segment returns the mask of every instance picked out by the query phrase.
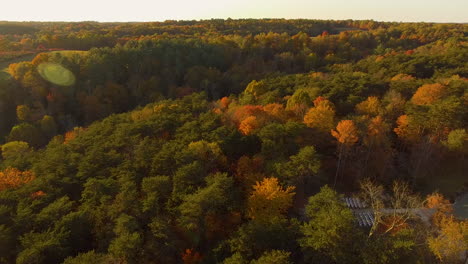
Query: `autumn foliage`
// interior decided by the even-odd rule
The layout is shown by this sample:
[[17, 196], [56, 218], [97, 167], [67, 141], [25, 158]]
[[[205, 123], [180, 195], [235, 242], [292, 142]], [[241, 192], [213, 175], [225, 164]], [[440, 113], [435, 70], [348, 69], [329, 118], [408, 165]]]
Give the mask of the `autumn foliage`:
[[36, 199], [42, 197], [46, 195], [46, 193], [40, 190], [31, 194], [31, 198]]
[[288, 119], [288, 114], [285, 109], [283, 105], [278, 103], [274, 103], [263, 106], [263, 109], [267, 115], [273, 119], [279, 120], [280, 121], [284, 121]]
[[8, 168], [0, 172], [0, 191], [2, 191], [8, 189], [15, 188], [28, 183], [35, 179], [35, 178], [34, 174], [30, 171], [21, 171], [15, 168]]
[[335, 111], [334, 111], [332, 103], [322, 97], [318, 97], [314, 102], [314, 107], [310, 108], [308, 112], [304, 115], [304, 123], [311, 128], [315, 128], [320, 131], [328, 133], [334, 126]]
[[224, 109], [228, 108], [228, 107], [231, 102], [231, 101], [228, 97], [224, 97], [220, 99], [219, 102], [220, 106]]
[[468, 236], [468, 221], [458, 221], [451, 217], [446, 217], [441, 220], [440, 224], [440, 228], [436, 235], [428, 239], [428, 244], [430, 249], [437, 258], [444, 263], [459, 263], [463, 255], [468, 249], [468, 244], [466, 240]]
[[442, 222], [443, 222], [445, 218], [453, 213], [453, 207], [449, 200], [448, 200], [441, 194], [437, 192], [436, 192], [427, 196], [425, 203], [426, 208], [434, 209], [435, 211], [432, 217], [432, 221], [436, 226], [440, 226]]
[[[226, 264], [347, 263], [381, 264], [408, 263], [459, 263], [466, 246], [466, 225], [459, 220], [458, 194], [465, 192], [468, 148], [467, 25], [451, 23], [405, 23], [350, 20], [264, 19], [214, 19], [139, 23], [100, 23], [91, 21], [75, 23], [0, 22], [0, 65], [9, 70], [0, 74], [0, 263], [128, 263], [222, 263]], [[360, 196], [370, 207], [363, 210], [345, 206], [344, 198]], [[437, 193], [427, 197], [424, 209], [418, 193], [431, 193], [436, 189], [457, 201], [453, 210], [449, 201]], [[76, 82], [51, 82], [64, 72], [71, 71]], [[370, 212], [372, 228], [364, 227], [358, 212]], [[361, 196], [357, 193], [359, 181], [369, 177]], [[411, 184], [390, 184], [403, 179]]]
[[65, 133], [64, 138], [64, 144], [67, 144], [75, 139], [79, 134], [85, 130], [84, 128], [79, 127], [75, 127], [74, 129]]
[[338, 142], [346, 146], [351, 146], [358, 141], [358, 132], [357, 128], [352, 120], [343, 120], [338, 123], [336, 130], [332, 130], [331, 132], [332, 136], [336, 138]]
[[239, 126], [239, 131], [241, 131], [244, 135], [248, 135], [252, 133], [252, 132], [260, 126], [259, 122], [255, 116], [250, 116], [242, 120], [242, 121]]
[[419, 134], [417, 130], [412, 126], [412, 121], [413, 123], [411, 116], [407, 115], [402, 115], [396, 120], [397, 126], [394, 130], [394, 131], [398, 136], [398, 137], [404, 141], [409, 142], [413, 142], [419, 138], [418, 136]]
[[280, 185], [277, 178], [264, 178], [261, 182], [258, 182], [253, 186], [254, 190], [248, 199], [248, 214], [250, 218], [259, 220], [272, 219], [276, 217], [281, 217], [289, 208], [292, 204], [292, 199], [295, 194], [294, 191], [295, 187], [291, 186], [284, 188]]
[[186, 249], [185, 252], [182, 253], [182, 259], [184, 264], [196, 264], [201, 262], [202, 258], [200, 254], [196, 251], [193, 249]]
[[379, 114], [380, 108], [380, 102], [378, 98], [374, 96], [370, 96], [364, 101], [356, 105], [356, 112], [361, 114], [370, 115], [374, 116]]
[[393, 77], [392, 77], [391, 81], [408, 81], [416, 79], [412, 76], [407, 74], [398, 74]]
[[380, 146], [384, 143], [387, 138], [386, 139], [386, 134], [388, 130], [388, 127], [381, 116], [377, 116], [377, 117], [372, 118], [368, 126], [367, 131], [367, 137], [364, 141], [365, 144], [369, 146], [370, 145], [375, 145], [373, 144], [380, 145]]
[[[289, 112], [285, 110], [284, 105], [277, 103], [272, 103], [264, 106], [260, 105], [250, 105], [234, 106], [230, 105], [230, 108], [226, 112], [224, 116], [225, 120], [229, 123], [236, 126], [242, 134], [247, 135], [251, 134], [256, 130], [261, 128], [268, 123], [274, 121], [278, 121], [283, 122], [289, 120]], [[223, 108], [221, 104], [221, 108], [217, 108], [215, 112], [222, 113]]]
[[429, 105], [433, 103], [442, 97], [443, 97], [446, 91], [445, 87], [441, 84], [437, 83], [433, 84], [426, 84], [418, 88], [416, 92], [413, 96], [411, 100], [414, 104], [419, 105]]

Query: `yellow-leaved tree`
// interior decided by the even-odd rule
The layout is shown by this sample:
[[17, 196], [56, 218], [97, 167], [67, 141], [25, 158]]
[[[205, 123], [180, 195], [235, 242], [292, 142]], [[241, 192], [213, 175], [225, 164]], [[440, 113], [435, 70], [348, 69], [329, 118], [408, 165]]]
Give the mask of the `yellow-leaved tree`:
[[277, 178], [272, 177], [263, 179], [261, 182], [258, 182], [253, 186], [254, 190], [248, 199], [248, 216], [253, 219], [258, 220], [270, 220], [281, 217], [291, 207], [293, 196], [295, 195], [294, 191], [295, 187], [291, 186], [284, 188], [280, 185]]
[[381, 111], [381, 106], [378, 97], [372, 96], [370, 96], [364, 101], [356, 105], [356, 112], [357, 112], [364, 115], [377, 116]]
[[444, 217], [440, 223], [440, 228], [437, 235], [429, 238], [428, 241], [429, 247], [433, 254], [443, 263], [461, 263], [465, 260], [466, 256], [466, 252], [468, 249], [468, 244], [467, 240], [468, 234], [468, 221], [458, 221], [451, 217]]
[[315, 128], [319, 131], [327, 133], [331, 130], [334, 126], [335, 111], [333, 105], [330, 101], [325, 99], [321, 100], [314, 100], [315, 107], [310, 108], [304, 117], [304, 122], [308, 127]]

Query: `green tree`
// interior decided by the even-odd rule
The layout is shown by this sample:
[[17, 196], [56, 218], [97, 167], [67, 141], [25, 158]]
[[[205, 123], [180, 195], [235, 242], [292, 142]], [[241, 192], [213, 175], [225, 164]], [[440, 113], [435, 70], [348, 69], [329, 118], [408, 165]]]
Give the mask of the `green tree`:
[[360, 251], [360, 262], [368, 264], [384, 264], [413, 263], [417, 263], [425, 257], [420, 253], [424, 253], [424, 248], [418, 248], [417, 245], [421, 238], [416, 236], [422, 236], [422, 234], [417, 234], [416, 230], [408, 227], [389, 235], [379, 235], [366, 239], [363, 235], [360, 239], [364, 242]]
[[297, 185], [301, 184], [305, 184], [316, 175], [320, 168], [321, 162], [318, 154], [313, 146], [306, 146], [299, 150], [299, 153], [290, 157], [288, 162], [284, 163], [276, 163], [276, 171], [279, 177], [283, 178]]
[[[14, 234], [10, 228], [3, 224], [0, 224], [0, 263], [7, 263], [12, 262], [12, 257], [14, 257], [14, 251], [15, 243], [14, 238], [15, 238]], [[0, 216], [4, 217], [6, 216], [2, 215]]]
[[251, 94], [257, 98], [257, 99], [263, 94], [269, 90], [266, 89], [268, 89], [267, 85], [262, 81], [259, 81], [253, 80], [246, 87], [244, 92], [247, 93]]
[[335, 261], [340, 263], [352, 260], [353, 242], [353, 235], [356, 231], [354, 225], [354, 218], [351, 210], [346, 207], [341, 198], [334, 190], [327, 186], [321, 188], [320, 192], [310, 198], [306, 207], [306, 214], [309, 219], [301, 228], [304, 238], [300, 239], [300, 245], [306, 252], [311, 249], [321, 253]]
[[28, 142], [18, 141], [11, 141], [1, 146], [2, 154], [3, 159], [13, 159], [19, 156], [22, 156], [26, 154], [26, 153], [30, 151]]
[[8, 137], [8, 141], [20, 141], [27, 142], [30, 146], [35, 147], [39, 147], [43, 145], [44, 139], [42, 134], [40, 130], [36, 127], [28, 123], [22, 123], [18, 125], [17, 125], [12, 128]]
[[236, 199], [235, 198], [234, 182], [232, 177], [230, 177], [225, 173], [217, 173], [206, 178], [206, 187], [200, 189], [194, 193], [184, 197], [182, 203], [179, 207], [180, 216], [178, 222], [185, 230], [196, 233], [194, 244], [199, 244], [201, 237], [200, 236], [210, 228], [206, 221], [206, 216], [210, 215], [219, 216], [227, 213], [234, 209]]
[[468, 134], [467, 134], [465, 129], [455, 129], [450, 132], [447, 138], [448, 139], [442, 143], [449, 149], [453, 151], [468, 152]]
[[16, 263], [21, 264], [29, 264], [52, 263], [58, 263], [62, 262], [64, 258], [68, 255], [68, 250], [64, 246], [63, 241], [66, 235], [62, 233], [57, 233], [50, 231], [46, 231], [48, 232], [38, 233], [32, 232], [24, 234], [20, 239], [21, 243], [21, 250], [17, 256]]
[[160, 213], [164, 208], [165, 204], [170, 197], [172, 186], [171, 182], [169, 177], [165, 176], [155, 176], [153, 177], [144, 178], [141, 185], [142, 190], [146, 197], [143, 201], [143, 212], [148, 212], [152, 214]]
[[11, 141], [1, 146], [1, 152], [3, 159], [3, 167], [13, 167], [17, 168], [21, 170], [26, 170], [30, 164], [30, 157], [34, 157], [34, 153], [27, 142], [19, 141]]
[[70, 257], [66, 258], [63, 264], [81, 264], [85, 263], [94, 264], [108, 264], [115, 263], [117, 260], [105, 254], [100, 253], [96, 253], [94, 250], [85, 253], [81, 253], [79, 254], [75, 257]]
[[116, 220], [116, 223], [114, 229], [114, 233], [118, 236], [113, 240], [112, 240], [108, 250], [112, 255], [123, 260], [127, 263], [137, 263], [137, 257], [141, 250], [143, 242], [143, 238], [139, 231], [139, 226], [137, 220], [133, 217], [125, 214], [121, 214]]
[[290, 262], [290, 257], [291, 253], [286, 251], [276, 250], [271, 250], [273, 251], [268, 251], [266, 252], [259, 258], [250, 262], [250, 264], [292, 264], [291, 260]]
[[248, 263], [240, 253], [236, 253], [231, 256], [225, 259], [222, 263], [225, 264], [246, 264]]
[[296, 239], [300, 236], [299, 223], [298, 221], [289, 221], [283, 218], [273, 218], [270, 222], [250, 221], [243, 224], [231, 237], [228, 242], [232, 253], [236, 256], [241, 255], [243, 259], [248, 260], [256, 259], [262, 256], [266, 252], [273, 250], [280, 250], [288, 252], [295, 252], [299, 246], [296, 242]]
[[40, 121], [40, 126], [43, 133], [47, 138], [48, 140], [57, 134], [57, 125], [53, 117], [48, 115], [45, 115]]
[[32, 110], [26, 105], [18, 105], [16, 109], [17, 115], [18, 120], [23, 121], [31, 121], [32, 115]]
[[73, 204], [73, 202], [66, 196], [64, 196], [54, 201], [49, 204], [39, 212], [36, 216], [36, 220], [39, 226], [40, 226], [44, 228], [52, 222], [71, 212]]
[[313, 104], [312, 98], [310, 97], [310, 93], [305, 89], [299, 89], [294, 92], [294, 93], [288, 100], [286, 109], [289, 110], [293, 111], [298, 116], [300, 120], [302, 120], [307, 111]]

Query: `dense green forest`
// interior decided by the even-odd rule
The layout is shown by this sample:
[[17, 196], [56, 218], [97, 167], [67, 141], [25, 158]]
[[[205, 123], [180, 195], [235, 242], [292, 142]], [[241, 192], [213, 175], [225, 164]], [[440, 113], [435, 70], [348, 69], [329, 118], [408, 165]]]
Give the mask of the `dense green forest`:
[[[452, 206], [457, 197], [468, 191], [468, 24], [395, 23], [362, 21], [254, 19], [228, 20], [172, 21], [147, 23], [47, 22], [0, 22], [0, 263], [180, 263], [189, 264], [220, 263], [229, 264], [346, 263], [464, 263], [468, 257], [468, 221], [455, 213]], [[358, 223], [355, 210], [346, 205], [344, 197], [360, 198], [372, 212], [372, 226], [362, 227]], [[426, 219], [414, 215], [413, 210], [430, 213]]]

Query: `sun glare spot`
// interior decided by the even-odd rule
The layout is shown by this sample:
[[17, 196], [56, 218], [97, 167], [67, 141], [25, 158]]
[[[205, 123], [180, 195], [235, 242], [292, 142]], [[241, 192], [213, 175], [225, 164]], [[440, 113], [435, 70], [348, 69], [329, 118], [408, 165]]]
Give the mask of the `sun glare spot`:
[[43, 63], [38, 66], [38, 71], [41, 76], [46, 80], [54, 84], [62, 86], [70, 86], [74, 84], [75, 82], [75, 77], [73, 73], [69, 70], [62, 66], [62, 65], [54, 63]]

